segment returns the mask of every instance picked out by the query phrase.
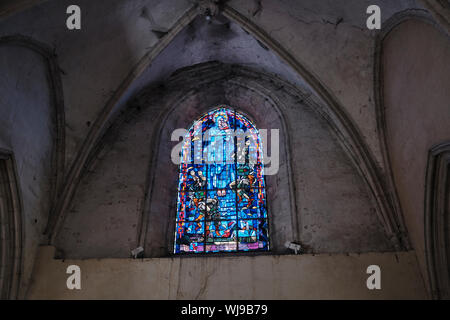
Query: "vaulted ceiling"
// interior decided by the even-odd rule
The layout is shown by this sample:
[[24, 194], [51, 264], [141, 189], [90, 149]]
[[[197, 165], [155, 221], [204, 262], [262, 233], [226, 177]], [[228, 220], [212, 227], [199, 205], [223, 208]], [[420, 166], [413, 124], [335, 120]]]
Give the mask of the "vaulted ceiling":
[[[448, 1], [408, 0], [382, 0], [376, 2], [382, 9], [382, 21], [389, 31], [371, 31], [366, 28], [366, 9], [374, 1], [366, 0], [265, 0], [259, 1], [237, 0], [226, 1], [220, 15], [208, 19], [200, 13], [197, 6], [214, 5], [213, 1], [164, 0], [81, 0], [76, 2], [82, 8], [82, 29], [78, 31], [67, 30], [65, 23], [67, 6], [74, 3], [67, 0], [7, 0], [0, 3], [0, 45], [31, 49], [36, 56], [32, 59], [22, 52], [8, 52], [4, 59], [37, 71], [37, 64], [44, 62], [50, 76], [49, 89], [57, 115], [57, 139], [58, 169], [50, 219], [55, 225], [59, 215], [65, 214], [90, 156], [106, 129], [134, 95], [145, 86], [163, 82], [176, 70], [193, 64], [216, 60], [244, 65], [275, 74], [304, 89], [326, 106], [323, 116], [337, 125], [336, 132], [345, 133], [342, 138], [343, 144], [358, 165], [380, 206], [392, 191], [380, 177], [390, 178], [379, 120], [377, 97], [379, 87], [376, 81], [380, 46], [383, 39], [406, 16], [415, 16], [431, 21], [448, 33], [450, 17]], [[401, 238], [404, 232], [399, 213], [394, 214], [393, 208], [380, 208], [381, 214], [390, 232]], [[18, 83], [24, 79], [31, 83], [42, 82], [41, 77], [32, 78], [29, 73], [22, 77], [13, 70], [2, 76], [7, 83]], [[28, 85], [24, 90], [39, 111], [39, 103]]]

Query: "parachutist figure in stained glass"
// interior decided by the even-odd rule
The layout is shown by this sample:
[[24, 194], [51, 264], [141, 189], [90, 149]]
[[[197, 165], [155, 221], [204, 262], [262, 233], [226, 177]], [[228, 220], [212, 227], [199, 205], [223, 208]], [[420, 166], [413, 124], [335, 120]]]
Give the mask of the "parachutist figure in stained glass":
[[204, 176], [202, 171], [198, 171], [198, 175], [197, 176], [194, 170], [193, 170], [191, 171], [190, 172], [190, 176], [191, 175], [194, 182], [190, 187], [190, 191], [194, 191], [203, 190], [203, 189], [206, 184], [206, 177]]
[[220, 214], [218, 208], [219, 201], [217, 197], [216, 197], [212, 199], [207, 199], [205, 203], [205, 201], [201, 201], [199, 204], [199, 209], [206, 212], [206, 216], [207, 220], [219, 220], [220, 218]]
[[190, 190], [189, 196], [193, 201], [198, 208], [198, 206], [199, 200], [204, 198], [206, 193], [205, 193], [204, 189], [206, 185], [206, 177], [204, 176], [202, 171], [198, 171], [198, 175], [196, 175], [195, 171], [191, 169], [190, 174], [194, 182], [189, 187], [189, 192]]
[[254, 180], [253, 170], [249, 172], [250, 169], [248, 165], [242, 165], [238, 170], [238, 179], [230, 183], [230, 188], [236, 191], [238, 198], [238, 203], [242, 202], [244, 197], [249, 203], [243, 208], [249, 209], [252, 204], [252, 199], [250, 198], [251, 190]]
[[[208, 220], [212, 220], [214, 224], [216, 232], [216, 235], [220, 236], [219, 231], [220, 220], [219, 205], [219, 201], [217, 197], [216, 197], [212, 199], [208, 199], [199, 203], [199, 209], [205, 212], [207, 221]], [[207, 233], [209, 231], [209, 227], [207, 226], [206, 225], [206, 229]]]
[[[191, 198], [195, 206], [200, 209], [199, 204], [205, 197], [206, 193], [204, 189], [206, 185], [206, 177], [204, 176], [202, 171], [198, 171], [196, 175], [195, 170], [190, 170], [190, 174], [194, 182], [194, 183], [189, 186], [189, 198]], [[193, 221], [199, 221], [203, 219], [204, 215], [204, 211], [202, 210], [196, 210], [197, 216]], [[201, 222], [198, 222], [195, 231], [197, 232], [202, 226]]]

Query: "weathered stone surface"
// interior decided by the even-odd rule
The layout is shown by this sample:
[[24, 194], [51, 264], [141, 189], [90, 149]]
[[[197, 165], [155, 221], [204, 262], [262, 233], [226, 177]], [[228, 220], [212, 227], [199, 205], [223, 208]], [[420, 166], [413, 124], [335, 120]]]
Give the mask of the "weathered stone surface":
[[[422, 299], [426, 297], [414, 252], [390, 253], [376, 253], [356, 255], [308, 255], [237, 257], [164, 258], [145, 259], [141, 260], [119, 259], [53, 260], [54, 247], [42, 247], [37, 260], [35, 271], [36, 279], [29, 291], [28, 299], [223, 299], [227, 300], [254, 299]], [[382, 271], [382, 290], [368, 290], [366, 285], [367, 277], [366, 268], [372, 264], [379, 265]], [[73, 263], [81, 268], [81, 290], [68, 290], [66, 286], [67, 275], [66, 268]]]

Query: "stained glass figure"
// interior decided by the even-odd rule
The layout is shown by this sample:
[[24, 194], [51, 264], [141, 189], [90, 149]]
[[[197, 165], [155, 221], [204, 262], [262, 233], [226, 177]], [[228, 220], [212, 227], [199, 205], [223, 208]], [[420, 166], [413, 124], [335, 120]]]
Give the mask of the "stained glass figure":
[[202, 117], [193, 124], [184, 140], [181, 156], [178, 190], [174, 253], [201, 253], [251, 251], [269, 251], [267, 211], [262, 147], [258, 130], [246, 117], [227, 106], [220, 106]]

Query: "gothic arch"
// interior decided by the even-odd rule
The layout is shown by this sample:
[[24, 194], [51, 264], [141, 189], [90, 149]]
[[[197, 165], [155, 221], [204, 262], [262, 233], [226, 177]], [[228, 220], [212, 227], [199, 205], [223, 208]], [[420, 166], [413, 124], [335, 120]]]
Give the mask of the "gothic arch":
[[15, 163], [13, 155], [9, 152], [0, 149], [0, 234], [1, 238], [0, 245], [0, 251], [2, 254], [0, 257], [0, 299], [16, 299], [18, 298], [22, 269], [22, 207]]
[[[160, 156], [161, 143], [167, 134], [164, 129], [168, 129], [171, 115], [184, 113], [183, 107], [186, 101], [195, 97], [202, 86], [210, 86], [223, 81], [231, 81], [245, 89], [253, 91], [262, 96], [273, 106], [273, 111], [280, 120], [281, 132], [288, 133], [284, 116], [279, 107], [279, 103], [275, 102], [270, 96], [263, 93], [256, 87], [239, 79], [238, 74], [242, 67], [238, 66], [229, 66], [213, 62], [188, 68], [173, 75], [165, 85], [166, 89], [174, 88], [183, 83], [191, 83], [196, 85], [186, 87], [178, 94], [166, 101], [156, 117], [156, 124], [155, 133], [151, 143], [153, 150], [150, 163], [148, 167], [149, 177], [146, 188], [149, 192], [146, 196], [141, 215], [140, 229], [138, 236], [140, 246], [144, 247], [148, 241], [147, 231], [153, 201], [157, 201], [153, 190], [158, 190], [155, 186], [155, 180], [158, 176], [157, 161]], [[283, 134], [286, 138], [283, 142], [284, 157], [287, 163], [287, 169], [286, 176], [289, 180], [289, 208], [290, 219], [293, 227], [290, 239], [299, 240], [299, 235], [296, 209], [297, 205], [293, 182], [294, 178], [290, 159], [289, 134]], [[170, 224], [164, 228], [167, 233], [165, 241], [170, 249], [173, 239], [171, 232], [174, 229], [172, 223], [175, 217], [175, 196], [169, 199], [172, 203], [170, 216], [165, 218]], [[244, 114], [259, 128], [262, 124], [256, 118], [254, 111], [250, 110], [243, 105], [230, 104], [238, 111]], [[145, 106], [147, 98], [153, 100], [154, 88], [149, 88], [142, 93], [130, 104]], [[198, 105], [193, 118], [209, 111], [218, 101], [207, 104]], [[273, 219], [269, 219], [270, 230], [274, 230]], [[179, 127], [188, 127], [191, 123], [187, 121]], [[113, 132], [118, 128], [114, 126]], [[278, 243], [278, 248], [283, 244]], [[256, 77], [260, 74], [252, 74]], [[230, 80], [225, 80], [230, 77]]]
[[65, 114], [63, 88], [60, 74], [61, 70], [59, 67], [56, 55], [50, 47], [45, 44], [28, 37], [20, 35], [14, 35], [10, 36], [0, 37], [0, 47], [22, 47], [30, 50], [41, 56], [46, 66], [48, 74], [48, 79], [51, 96], [51, 100], [54, 111], [55, 135], [53, 143], [54, 143], [52, 158], [52, 166], [53, 170], [52, 181], [52, 187], [50, 199], [52, 199], [50, 206], [54, 206], [57, 201], [59, 192], [62, 186], [65, 173]]
[[429, 153], [425, 191], [425, 230], [426, 254], [428, 274], [430, 280], [432, 295], [434, 299], [450, 299], [450, 254], [449, 250], [450, 246], [450, 235], [449, 231], [450, 217], [450, 142], [446, 142], [438, 145], [432, 148]]
[[[51, 135], [44, 139], [49, 148], [38, 150], [49, 154], [45, 164], [48, 169], [48, 187], [46, 195], [45, 204], [49, 209], [55, 203], [64, 178], [65, 143], [64, 97], [57, 58], [52, 49], [45, 44], [28, 37], [20, 35], [0, 37], [0, 50], [8, 55], [18, 48], [20, 52], [35, 57], [40, 69], [40, 75], [43, 81], [35, 87], [39, 89], [42, 83], [49, 90], [45, 92], [46, 102], [44, 115], [48, 120], [48, 132]], [[21, 170], [17, 172], [17, 178], [14, 174], [14, 161], [12, 155], [8, 152], [3, 152], [3, 159], [0, 151], [0, 161], [7, 173], [2, 173], [4, 182], [7, 178], [10, 184], [8, 193], [10, 198], [7, 202], [9, 218], [5, 217], [6, 221], [17, 230], [13, 231], [9, 230], [4, 231], [6, 236], [11, 237], [6, 245], [5, 254], [15, 254], [14, 266], [8, 267], [10, 271], [4, 271], [13, 276], [8, 285], [10, 288], [8, 293], [3, 292], [2, 298], [7, 294], [9, 299], [20, 298], [26, 294], [25, 289], [30, 276], [34, 252], [27, 252], [35, 249], [38, 243], [34, 242], [30, 249], [29, 243], [40, 232], [33, 225], [38, 219], [20, 219], [19, 214], [30, 218], [33, 213], [28, 209], [27, 194], [28, 190], [23, 184], [21, 190], [15, 191], [19, 186], [19, 182], [24, 183], [22, 173], [29, 169], [25, 166], [20, 165]], [[44, 228], [47, 221], [48, 208], [39, 212], [46, 218], [39, 222]], [[18, 165], [23, 163], [23, 154], [14, 150]], [[9, 149], [21, 149], [22, 145], [13, 144], [4, 146]], [[10, 112], [14, 110], [5, 105]], [[22, 196], [25, 202], [22, 207]]]
[[427, 12], [422, 10], [408, 10], [398, 13], [385, 22], [383, 28], [375, 39], [374, 66], [374, 90], [376, 114], [378, 134], [379, 138], [385, 171], [386, 183], [389, 190], [396, 222], [399, 226], [400, 232], [409, 249], [410, 245], [401, 208], [393, 178], [387, 142], [387, 134], [385, 113], [385, 109], [383, 101], [383, 73], [382, 69], [383, 49], [383, 43], [387, 36], [400, 25], [406, 21], [413, 19], [419, 20], [429, 24], [435, 27], [442, 32], [445, 32], [439, 25], [435, 23]]
[[[308, 83], [318, 98], [307, 97], [327, 121], [328, 121], [355, 165], [369, 187], [377, 206], [377, 212], [392, 241], [398, 249], [408, 248], [407, 241], [394, 213], [392, 196], [388, 191], [385, 182], [373, 156], [363, 139], [359, 131], [332, 93], [301, 63], [294, 58], [289, 52], [270, 37], [260, 28], [229, 6], [225, 5], [221, 8], [224, 16], [237, 23], [243, 28], [276, 54], [301, 77]], [[89, 132], [80, 151], [69, 172], [61, 195], [56, 205], [56, 219], [52, 222], [50, 230], [50, 243], [53, 242], [67, 211], [68, 207], [89, 159], [93, 157], [95, 147], [101, 139], [108, 125], [118, 112], [116, 108], [122, 98], [126, 95], [127, 89], [186, 25], [190, 23], [198, 14], [197, 8], [193, 6], [160, 41], [155, 48], [142, 58], [119, 87], [105, 106]], [[287, 86], [292, 90], [297, 90], [291, 86]]]
[[450, 4], [446, 1], [420, 0], [420, 1], [427, 10], [432, 14], [435, 19], [442, 27], [445, 32], [450, 35]]
[[[308, 124], [327, 132], [326, 136], [320, 135], [322, 140], [334, 144], [340, 155], [338, 159], [348, 159], [348, 168], [359, 182], [344, 180], [353, 185], [359, 185], [367, 196], [362, 205], [366, 208], [374, 208], [351, 220], [357, 222], [356, 231], [345, 231], [349, 223], [347, 219], [336, 224], [323, 222], [324, 231], [319, 234], [317, 240], [305, 239], [307, 252], [345, 252], [392, 251], [396, 244], [388, 241], [386, 226], [376, 209], [375, 201], [366, 182], [342, 145], [342, 135], [318, 109], [310, 95], [274, 76], [255, 71], [239, 65], [229, 65], [211, 62], [185, 68], [176, 72], [162, 85], [145, 88], [133, 99], [129, 101], [127, 110], [117, 118], [96, 146], [86, 166], [86, 174], [102, 177], [102, 172], [108, 172], [114, 167], [108, 155], [110, 150], [116, 155], [133, 153], [131, 147], [137, 143], [134, 137], [138, 136], [140, 149], [146, 150], [136, 161], [144, 156], [148, 163], [137, 162], [134, 170], [145, 180], [138, 184], [146, 193], [138, 196], [140, 213], [132, 213], [133, 219], [128, 225], [137, 224], [136, 230], [127, 231], [124, 241], [120, 242], [122, 255], [127, 255], [126, 238], [136, 238], [135, 245], [145, 247], [145, 257], [157, 257], [170, 255], [174, 226], [169, 223], [175, 219], [178, 170], [170, 161], [170, 136], [173, 129], [189, 127], [192, 121], [215, 105], [223, 103], [234, 106], [252, 120], [258, 128], [280, 128], [281, 145], [280, 150], [280, 174], [266, 179], [268, 189], [269, 205], [269, 228], [274, 244], [272, 253], [285, 253], [284, 242], [289, 241], [301, 241], [309, 232], [302, 232], [303, 227], [314, 222], [315, 214], [303, 221], [303, 217], [307, 217], [308, 213], [304, 207], [319, 211], [331, 209], [313, 204], [316, 195], [307, 203], [299, 203], [298, 196], [304, 194], [301, 180], [305, 178], [313, 186], [311, 176], [297, 177], [298, 172], [306, 171], [305, 164], [298, 165], [299, 153], [295, 157], [295, 171], [292, 166], [293, 160], [291, 135], [297, 126], [306, 125], [304, 133], [294, 139], [297, 148], [301, 139], [307, 151], [315, 143], [311, 140], [303, 140], [304, 134], [309, 131]], [[83, 181], [84, 188], [76, 202], [82, 204], [72, 207], [77, 217], [70, 217], [64, 225], [65, 232], [58, 235], [55, 245], [67, 253], [69, 257], [99, 257], [96, 253], [109, 258], [116, 248], [106, 243], [104, 248], [97, 240], [98, 252], [92, 245], [84, 252], [69, 234], [81, 232], [75, 225], [98, 224], [90, 218], [82, 218], [83, 212], [90, 212], [89, 216], [96, 216], [92, 210], [112, 198], [110, 193], [98, 201], [90, 201], [92, 194], [98, 187], [90, 182], [98, 179], [93, 177]], [[325, 238], [332, 235], [328, 232], [347, 232], [349, 240], [338, 241], [330, 246]], [[99, 219], [110, 219], [110, 210], [98, 209]], [[335, 211], [338, 216], [347, 211], [339, 203]], [[262, 109], [258, 111], [254, 101], [249, 105], [246, 97], [252, 97]], [[88, 234], [80, 236], [84, 243], [90, 242]], [[300, 124], [291, 118], [293, 114], [302, 119]], [[363, 228], [372, 228], [369, 238]], [[318, 193], [319, 204], [326, 194]], [[109, 179], [98, 183], [102, 184], [118, 181]], [[334, 199], [347, 202], [337, 194]], [[133, 181], [128, 189], [137, 187]], [[273, 217], [270, 212], [282, 212]], [[367, 241], [364, 245], [357, 238]], [[266, 123], [275, 119], [276, 123]], [[134, 142], [127, 143], [131, 137]], [[289, 120], [285, 115], [289, 111]], [[123, 176], [128, 174], [121, 170]], [[117, 149], [116, 143], [122, 146]], [[117, 195], [121, 198], [119, 189]], [[83, 205], [84, 201], [91, 203]]]
[[[404, 24], [414, 22], [419, 22], [423, 25], [432, 29], [448, 38], [448, 30], [433, 17], [430, 13], [425, 10], [406, 10], [396, 14], [384, 23], [383, 29], [377, 36], [375, 40], [374, 65], [374, 88], [377, 125], [384, 165], [386, 169], [386, 178], [388, 186], [393, 198], [396, 215], [402, 229], [406, 233], [404, 214], [402, 206], [394, 180], [394, 173], [392, 169], [394, 150], [389, 148], [388, 130], [387, 107], [384, 100], [385, 96], [385, 72], [383, 68], [383, 59], [385, 56], [385, 44], [388, 37]], [[426, 281], [431, 287], [431, 294], [437, 297], [439, 291], [437, 288], [437, 272], [433, 264], [443, 265], [437, 262], [436, 257], [442, 258], [444, 253], [434, 251], [438, 244], [435, 237], [439, 237], [437, 233], [442, 236], [443, 232], [435, 223], [437, 218], [435, 213], [432, 212], [433, 203], [431, 191], [434, 187], [432, 179], [432, 167], [438, 164], [433, 162], [434, 157], [439, 158], [438, 151], [442, 145], [431, 149], [428, 162], [427, 175], [427, 181], [425, 181], [425, 191], [426, 195], [425, 212], [418, 210], [425, 214], [425, 231], [421, 234], [425, 236], [425, 256], [419, 254], [419, 261], [423, 263], [422, 271]], [[423, 244], [423, 239], [415, 245], [415, 250]], [[422, 225], [419, 233], [424, 229]], [[426, 177], [421, 177], [418, 179], [423, 179]], [[426, 149], [428, 152], [429, 145]]]

